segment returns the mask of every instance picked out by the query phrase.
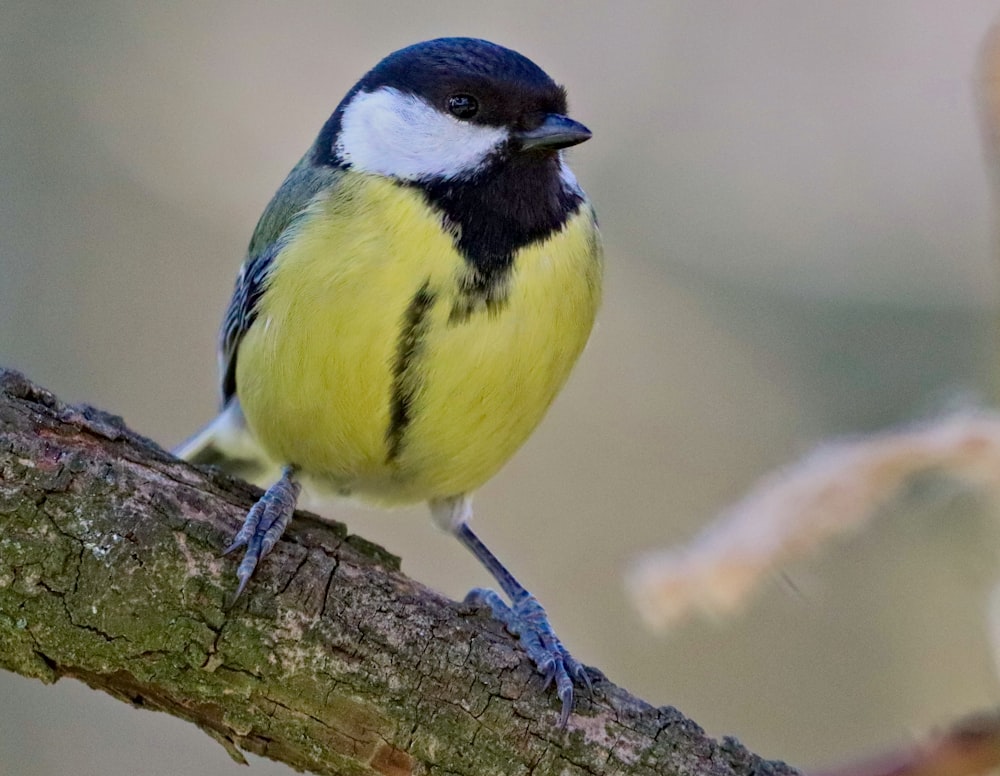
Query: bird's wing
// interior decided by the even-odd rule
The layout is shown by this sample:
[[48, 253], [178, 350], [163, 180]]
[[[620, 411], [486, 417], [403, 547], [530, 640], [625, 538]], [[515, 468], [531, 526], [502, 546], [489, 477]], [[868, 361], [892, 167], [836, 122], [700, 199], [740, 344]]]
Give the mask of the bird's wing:
[[337, 168], [313, 164], [311, 151], [299, 163], [290, 173], [263, 213], [252, 236], [246, 259], [242, 264], [220, 333], [219, 352], [223, 406], [236, 394], [236, 365], [239, 346], [244, 336], [256, 318], [258, 303], [265, 289], [268, 276], [275, 259], [293, 231], [295, 222], [318, 193], [334, 187], [341, 172]]

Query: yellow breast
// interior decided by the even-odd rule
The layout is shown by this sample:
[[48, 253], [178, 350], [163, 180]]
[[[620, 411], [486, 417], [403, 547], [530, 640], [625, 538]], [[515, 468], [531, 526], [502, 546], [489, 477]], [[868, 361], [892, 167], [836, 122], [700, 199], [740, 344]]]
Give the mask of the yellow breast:
[[342, 491], [387, 504], [447, 497], [473, 491], [495, 473], [531, 433], [565, 381], [590, 332], [600, 295], [601, 247], [592, 212], [585, 205], [556, 235], [517, 252], [502, 303], [469, 309], [461, 288], [470, 271], [435, 213], [417, 191], [379, 177], [347, 173], [333, 194], [314, 202], [295, 235], [279, 253], [255, 321], [240, 345], [237, 367], [238, 396], [251, 431], [276, 460], [297, 465], [304, 474]]

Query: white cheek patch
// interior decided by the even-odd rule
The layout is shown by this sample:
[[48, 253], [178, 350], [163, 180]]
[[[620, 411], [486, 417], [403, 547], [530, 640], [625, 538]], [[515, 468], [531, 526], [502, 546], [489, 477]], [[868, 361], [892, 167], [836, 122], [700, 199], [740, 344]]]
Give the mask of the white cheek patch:
[[563, 151], [559, 151], [559, 172], [560, 178], [567, 189], [581, 196], [584, 195], [582, 190], [573, 172], [566, 163]]
[[437, 110], [419, 97], [386, 87], [370, 92], [357, 92], [342, 113], [341, 128], [334, 150], [341, 160], [358, 170], [410, 181], [431, 178], [453, 179], [471, 176], [508, 138], [508, 130], [464, 122]]

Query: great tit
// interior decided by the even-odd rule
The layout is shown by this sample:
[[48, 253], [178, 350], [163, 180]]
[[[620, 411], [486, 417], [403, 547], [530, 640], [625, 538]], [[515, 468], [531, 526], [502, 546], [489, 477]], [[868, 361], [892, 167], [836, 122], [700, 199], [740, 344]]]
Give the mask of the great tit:
[[567, 116], [566, 91], [530, 60], [512, 50], [476, 38], [442, 38], [409, 46], [387, 56], [351, 88], [264, 211], [250, 242], [222, 328], [219, 346], [223, 408], [219, 416], [176, 452], [193, 462], [239, 461], [258, 445], [284, 471], [250, 512], [227, 552], [244, 546], [237, 597], [292, 518], [301, 483], [386, 506], [426, 501], [436, 523], [456, 536], [487, 567], [510, 599], [509, 606], [493, 591], [473, 590], [469, 599], [486, 605], [519, 637], [538, 670], [557, 685], [564, 725], [573, 706], [574, 681], [589, 684], [587, 674], [554, 634], [543, 608], [470, 530], [471, 493], [496, 473], [532, 432], [565, 382], [590, 333], [601, 294], [602, 246], [594, 212], [561, 152], [592, 137], [589, 129]]

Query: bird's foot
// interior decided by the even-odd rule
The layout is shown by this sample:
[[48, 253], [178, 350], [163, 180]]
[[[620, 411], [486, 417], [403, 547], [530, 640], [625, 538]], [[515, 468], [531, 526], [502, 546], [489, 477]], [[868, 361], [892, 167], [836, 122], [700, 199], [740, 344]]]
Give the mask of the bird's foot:
[[245, 545], [246, 551], [237, 571], [239, 584], [232, 600], [236, 601], [244, 590], [260, 560], [268, 554], [281, 536], [293, 516], [300, 489], [300, 484], [294, 480], [292, 468], [286, 468], [281, 478], [271, 486], [249, 511], [239, 531], [231, 544], [223, 552], [223, 556]]
[[466, 595], [465, 603], [488, 606], [494, 617], [505, 625], [508, 631], [518, 636], [528, 656], [545, 679], [545, 688], [554, 682], [562, 705], [559, 727], [565, 727], [574, 704], [574, 680], [592, 691], [590, 679], [583, 665], [571, 656], [554, 632], [544, 609], [533, 595], [525, 593], [511, 607], [493, 590], [475, 588]]

